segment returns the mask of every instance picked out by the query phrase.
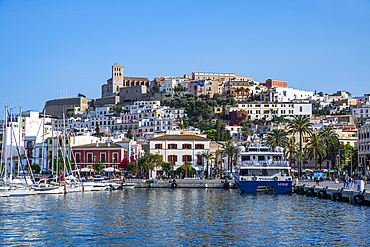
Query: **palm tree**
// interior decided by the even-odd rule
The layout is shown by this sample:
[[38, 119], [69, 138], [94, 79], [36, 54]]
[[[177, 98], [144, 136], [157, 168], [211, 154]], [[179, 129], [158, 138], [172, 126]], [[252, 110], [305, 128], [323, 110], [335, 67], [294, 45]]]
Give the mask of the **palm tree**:
[[286, 143], [287, 139], [287, 133], [285, 130], [277, 129], [272, 129], [274, 130], [270, 131], [264, 139], [265, 140], [267, 145], [271, 146], [273, 150], [278, 146], [280, 147], [284, 147]]
[[210, 171], [209, 168], [209, 160], [213, 158], [214, 155], [208, 151], [206, 152], [202, 154], [201, 153], [201, 157], [205, 158], [207, 162], [207, 178], [209, 178]]
[[290, 163], [290, 167], [292, 167], [292, 160], [294, 159], [298, 146], [299, 145], [295, 142], [295, 138], [294, 137], [290, 137], [292, 138], [289, 138], [287, 142], [286, 141], [284, 156], [289, 159]]
[[[218, 159], [221, 154], [222, 156], [222, 150], [217, 149], [214, 154], [215, 155], [214, 160], [215, 158], [216, 165], [215, 169], [218, 169]], [[218, 170], [221, 171], [221, 169]]]
[[325, 145], [322, 138], [317, 134], [312, 132], [309, 138], [309, 142], [307, 143], [306, 150], [307, 150], [306, 153], [308, 154], [308, 158], [313, 158], [315, 161], [315, 169], [317, 169], [317, 156], [320, 155], [325, 155], [326, 153]]
[[[303, 153], [302, 142], [303, 144], [303, 136], [306, 134], [312, 133], [310, 128], [313, 124], [309, 122], [308, 123], [308, 118], [300, 115], [298, 116], [296, 116], [293, 121], [288, 124], [288, 129], [289, 129], [288, 133], [293, 134], [293, 135], [297, 133], [299, 134], [299, 152], [302, 153]], [[301, 172], [302, 164], [300, 161], [298, 164], [299, 168], [298, 166], [299, 172], [298, 170], [299, 176], [300, 177], [301, 176]]]
[[[338, 134], [330, 127], [325, 127], [320, 130], [318, 135], [321, 137], [325, 146], [325, 154], [326, 152], [325, 158], [327, 161], [327, 168], [329, 172], [330, 167], [329, 166], [329, 160], [331, 160], [331, 151], [334, 151], [333, 148], [337, 146], [339, 146], [339, 141]], [[335, 149], [335, 154], [337, 152]]]
[[237, 148], [234, 146], [232, 141], [230, 140], [228, 140], [223, 146], [223, 154], [228, 157], [228, 165], [230, 169], [231, 174], [232, 172], [232, 161], [234, 156], [235, 156]]
[[[294, 157], [298, 164], [302, 164], [306, 158], [305, 156], [306, 156], [304, 152], [298, 151], [297, 151], [294, 156]], [[301, 169], [299, 169], [298, 173], [299, 171], [299, 179], [301, 176]]]
[[[249, 127], [245, 126], [243, 126], [242, 131], [242, 135], [248, 139], [248, 137], [251, 133], [251, 129]], [[244, 113], [243, 116], [245, 116]]]

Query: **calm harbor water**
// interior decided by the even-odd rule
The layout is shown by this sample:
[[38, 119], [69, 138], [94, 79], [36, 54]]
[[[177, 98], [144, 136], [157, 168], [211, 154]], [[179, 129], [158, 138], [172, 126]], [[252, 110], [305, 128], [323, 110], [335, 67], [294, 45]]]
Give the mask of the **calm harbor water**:
[[14, 198], [0, 198], [0, 245], [9, 246], [114, 246], [122, 245], [131, 246], [197, 246], [201, 245], [228, 246], [277, 246], [286, 245], [305, 246], [309, 245], [330, 246], [370, 246], [370, 207], [361, 207], [348, 204], [297, 195], [239, 194], [237, 190], [197, 189], [129, 189], [124, 191], [80, 193], [63, 195], [44, 195]]

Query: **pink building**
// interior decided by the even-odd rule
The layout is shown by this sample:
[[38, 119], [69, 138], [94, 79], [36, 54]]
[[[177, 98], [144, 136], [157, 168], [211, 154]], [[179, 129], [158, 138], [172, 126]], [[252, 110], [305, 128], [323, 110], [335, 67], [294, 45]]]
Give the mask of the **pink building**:
[[271, 79], [267, 79], [265, 85], [266, 87], [270, 88], [275, 87], [279, 87], [288, 88], [288, 83], [287, 81], [279, 80]]

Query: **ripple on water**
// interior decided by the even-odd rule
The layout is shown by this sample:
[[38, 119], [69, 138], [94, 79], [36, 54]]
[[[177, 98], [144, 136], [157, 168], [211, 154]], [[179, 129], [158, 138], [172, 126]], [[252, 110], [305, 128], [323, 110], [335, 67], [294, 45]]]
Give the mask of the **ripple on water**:
[[305, 246], [309, 245], [340, 246], [354, 245], [359, 246], [370, 246], [370, 207], [358, 207], [345, 203], [341, 203], [295, 195], [240, 194], [232, 190], [192, 189], [132, 189], [123, 191], [69, 194], [65, 195], [49, 195], [14, 198], [0, 198], [1, 231], [0, 244], [7, 246], [57, 246], [118, 245], [137, 246], [141, 245], [162, 246], [189, 246], [200, 245], [231, 246], [277, 246], [286, 245]]

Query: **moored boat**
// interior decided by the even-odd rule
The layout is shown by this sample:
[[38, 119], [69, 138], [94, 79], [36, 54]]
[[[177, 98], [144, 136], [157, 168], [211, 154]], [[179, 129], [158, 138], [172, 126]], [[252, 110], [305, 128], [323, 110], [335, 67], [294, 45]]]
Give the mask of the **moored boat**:
[[283, 149], [278, 147], [273, 151], [266, 147], [256, 145], [255, 147], [250, 147], [245, 152], [240, 152], [240, 160], [236, 167], [235, 182], [241, 192], [246, 193], [264, 192], [273, 193], [292, 193], [292, 181], [291, 170], [288, 161], [284, 160]]

